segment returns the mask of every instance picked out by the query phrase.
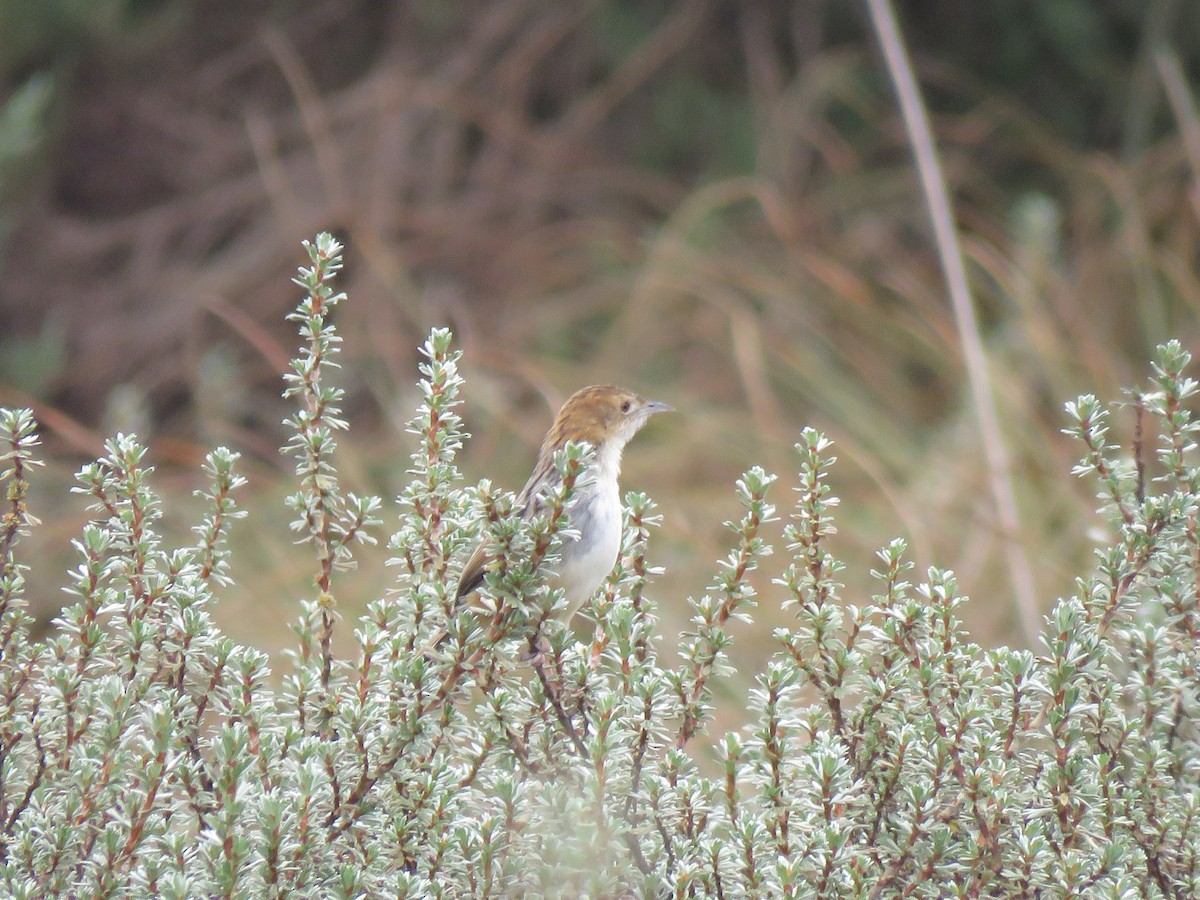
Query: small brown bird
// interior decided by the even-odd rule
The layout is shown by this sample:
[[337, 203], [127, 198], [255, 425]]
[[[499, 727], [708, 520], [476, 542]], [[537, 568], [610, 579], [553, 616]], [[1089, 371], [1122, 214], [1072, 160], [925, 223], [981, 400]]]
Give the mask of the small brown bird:
[[[601, 384], [580, 389], [564, 403], [543, 442], [534, 470], [516, 500], [523, 519], [530, 520], [544, 509], [544, 495], [561, 481], [553, 457], [568, 442], [588, 442], [595, 450], [589, 478], [582, 479], [569, 514], [569, 525], [579, 536], [564, 539], [559, 561], [550, 577], [550, 585], [562, 587], [567, 605], [562, 620], [569, 621], [594, 593], [614, 566], [621, 544], [622, 510], [618, 479], [623, 448], [653, 414], [674, 409], [666, 403], [645, 400], [627, 389]], [[479, 545], [465, 566], [456, 591], [459, 604], [483, 582], [487, 560], [484, 545]]]

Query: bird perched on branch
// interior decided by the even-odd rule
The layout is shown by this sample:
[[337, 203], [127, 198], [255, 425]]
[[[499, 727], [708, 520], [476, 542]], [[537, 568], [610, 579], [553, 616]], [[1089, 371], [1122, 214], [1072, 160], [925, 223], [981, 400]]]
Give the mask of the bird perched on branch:
[[[666, 403], [646, 400], [628, 390], [608, 384], [581, 388], [564, 403], [543, 442], [534, 470], [516, 500], [523, 519], [530, 520], [543, 511], [545, 494], [561, 480], [555, 464], [555, 454], [569, 442], [588, 442], [595, 450], [588, 478], [582, 481], [569, 512], [569, 524], [575, 535], [564, 536], [557, 565], [549, 583], [563, 589], [566, 605], [562, 620], [569, 621], [594, 593], [614, 566], [621, 544], [622, 510], [618, 479], [623, 448], [654, 414], [674, 409]], [[483, 583], [488, 558], [482, 543], [469, 559], [461, 575], [456, 594], [459, 606]]]

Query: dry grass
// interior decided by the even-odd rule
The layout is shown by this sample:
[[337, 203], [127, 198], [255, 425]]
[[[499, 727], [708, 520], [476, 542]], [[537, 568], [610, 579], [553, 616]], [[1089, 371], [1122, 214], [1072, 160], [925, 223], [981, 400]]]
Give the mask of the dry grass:
[[[66, 311], [71, 354], [54, 393], [32, 398], [60, 456], [96, 453], [102, 431], [138, 422], [149, 431], [171, 501], [186, 496], [202, 450], [219, 441], [246, 451], [254, 487], [224, 622], [235, 636], [274, 649], [285, 643], [290, 602], [311, 589], [283, 526], [279, 374], [294, 341], [283, 326], [299, 239], [337, 227], [348, 244], [345, 372], [357, 436], [343, 445], [348, 481], [385, 494], [398, 490], [409, 443], [400, 426], [414, 403], [415, 349], [430, 324], [451, 324], [465, 352], [469, 391], [466, 473], [518, 488], [557, 402], [583, 383], [618, 380], [675, 404], [681, 412], [643, 435], [627, 452], [626, 485], [651, 490], [667, 516], [655, 555], [669, 570], [655, 593], [671, 633], [683, 611], [671, 598], [702, 591], [725, 539], [719, 522], [735, 514], [732, 479], [754, 462], [784, 474], [775, 499], [786, 510], [792, 442], [806, 423], [827, 431], [840, 449], [834, 487], [843, 499], [838, 546], [850, 564], [846, 597], [862, 602], [873, 551], [893, 535], [907, 536], [919, 563], [952, 565], [970, 595], [969, 624], [983, 642], [1021, 642], [1002, 537], [956, 329], [904, 131], [870, 40], [826, 49], [812, 23], [755, 3], [737, 10], [686, 0], [644, 24], [597, 2], [558, 7], [508, 0], [438, 23], [401, 6], [358, 27], [362, 65], [335, 58], [336, 3], [323, 4], [307, 21], [230, 25], [222, 49], [198, 45], [153, 79], [143, 66], [97, 72], [94, 117], [121, 112], [127, 125], [108, 148], [94, 128], [67, 145], [73, 192], [45, 198], [9, 253], [4, 310], [17, 324], [50, 302]], [[1062, 402], [1085, 390], [1108, 396], [1144, 378], [1152, 345], [1172, 335], [1194, 345], [1200, 297], [1196, 186], [1182, 139], [1171, 135], [1130, 160], [1076, 150], [1014, 105], [927, 61], [916, 74], [941, 100], [932, 118], [959, 232], [1011, 474], [1019, 532], [1043, 610], [1089, 565], [1092, 497], [1068, 475], [1077, 450], [1060, 435]], [[40, 512], [51, 523], [25, 551], [39, 562], [35, 590], [51, 606], [57, 589], [42, 557], [77, 530], [80, 518], [45, 491]], [[734, 654], [753, 668], [782, 613], [770, 609]], [[344, 596], [366, 599], [386, 589], [387, 573], [365, 562]], [[96, 182], [116, 176], [130, 193], [98, 199]], [[0, 385], [0, 402], [31, 399]]]

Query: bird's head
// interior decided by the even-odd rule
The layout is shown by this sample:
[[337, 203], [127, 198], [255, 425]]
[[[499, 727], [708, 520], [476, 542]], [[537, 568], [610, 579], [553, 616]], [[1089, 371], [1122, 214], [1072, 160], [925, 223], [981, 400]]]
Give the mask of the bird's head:
[[618, 452], [643, 426], [652, 414], [673, 410], [667, 403], [646, 400], [629, 390], [611, 385], [598, 385], [581, 389], [568, 398], [560, 410], [543, 446], [543, 453], [558, 450], [569, 441], [580, 442], [586, 441], [598, 450], [610, 448]]

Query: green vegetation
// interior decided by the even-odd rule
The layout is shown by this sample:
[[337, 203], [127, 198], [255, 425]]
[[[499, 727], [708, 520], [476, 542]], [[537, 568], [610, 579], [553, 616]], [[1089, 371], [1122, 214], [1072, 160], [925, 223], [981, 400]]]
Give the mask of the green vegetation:
[[[7, 889], [39, 896], [55, 883], [103, 892], [253, 892], [458, 891], [526, 891], [717, 890], [838, 896], [1030, 895], [1188, 896], [1193, 894], [1195, 489], [1186, 353], [1200, 338], [1200, 124], [1195, 107], [1200, 38], [1176, 0], [895, 4], [941, 158], [1001, 437], [985, 446], [913, 152], [865, 6], [823, 2], [448, 3], [0, 0], [0, 404], [8, 413], [0, 586], [0, 818]], [[629, 540], [592, 634], [555, 635], [561, 709], [518, 656], [548, 595], [508, 572], [491, 589], [522, 609], [493, 657], [468, 619], [449, 659], [409, 653], [445, 616], [444, 578], [482, 529], [515, 551], [536, 539], [503, 514], [558, 401], [583, 384], [614, 381], [671, 401], [681, 412], [649, 429], [625, 457]], [[340, 388], [313, 396], [303, 370], [338, 348], [320, 343], [327, 316], [302, 310], [298, 324], [315, 328], [285, 399], [278, 378], [292, 354], [284, 278], [301, 237], [332, 226], [348, 245]], [[987, 452], [1002, 442], [1017, 513], [1014, 528], [997, 515]], [[1011, 550], [1028, 558], [1039, 617], [1014, 613]], [[85, 460], [81, 489], [98, 508], [84, 515], [66, 489]], [[799, 489], [791, 530], [768, 510]], [[329, 406], [344, 407], [353, 432], [320, 423]], [[34, 417], [46, 466], [32, 477]], [[830, 479], [844, 501], [830, 534]], [[234, 525], [234, 495], [254, 525]], [[1068, 478], [1084, 442], [1083, 479]]]
[[[512, 514], [512, 494], [465, 484], [455, 464], [462, 441], [460, 356], [442, 328], [425, 342], [407, 485], [393, 505], [345, 492], [335, 462], [335, 436], [347, 432], [342, 390], [331, 382], [341, 349], [330, 315], [346, 298], [332, 289], [342, 247], [321, 234], [298, 281], [306, 295], [292, 316], [304, 342], [287, 380], [295, 407], [286, 452], [296, 458], [295, 529], [313, 554], [312, 581], [283, 671], [274, 676], [266, 653], [227, 638], [211, 615], [243, 564], [237, 545], [238, 456], [221, 447], [206, 457], [206, 515], [189, 543], [172, 549], [159, 530], [166, 510], [138, 439], [120, 434], [76, 477], [92, 516], [75, 543], [70, 604], [49, 641], [30, 640], [18, 541], [38, 526], [27, 505], [39, 439], [28, 411], [0, 412], [5, 504], [0, 539], [0, 881], [7, 896], [188, 897], [666, 896], [893, 897], [1190, 897], [1200, 889], [1196, 640], [1200, 630], [1200, 481], [1187, 354], [1174, 342], [1159, 348], [1151, 385], [1136, 393], [1139, 411], [1162, 432], [1153, 454], [1140, 437], [1130, 456], [1113, 445], [1105, 405], [1088, 395], [1067, 406], [1085, 455], [1076, 472], [1094, 479], [1104, 500], [1096, 565], [1050, 613], [1037, 653], [973, 644], [959, 617], [969, 602], [947, 569], [915, 575], [901, 539], [878, 551], [869, 598], [845, 592], [836, 544], [830, 441], [808, 428], [798, 444], [798, 491], [771, 586], [760, 594], [750, 577], [770, 560], [771, 476], [753, 467], [736, 484], [742, 517], [727, 524], [732, 547], [704, 595], [692, 600], [678, 658], [662, 650], [657, 610], [679, 600], [659, 591], [648, 555], [660, 517], [648, 496], [630, 493], [622, 559], [591, 608], [598, 624], [591, 642], [579, 643], [548, 622], [558, 601], [529, 562], [533, 547], [555, 547], [587, 449], [570, 444], [558, 460], [565, 477], [546, 514], [527, 523]], [[751, 620], [760, 602], [787, 612], [741, 697], [751, 725], [725, 732], [714, 722], [714, 690], [730, 683], [731, 624]], [[384, 520], [393, 522], [390, 588], [347, 622], [341, 572]], [[458, 615], [443, 647], [425, 650], [455, 604], [456, 566], [481, 536], [496, 549], [480, 612]], [[550, 645], [545, 661], [522, 662], [522, 653], [543, 626]], [[333, 632], [349, 630], [351, 653], [338, 655]], [[714, 773], [701, 736], [716, 746]]]

